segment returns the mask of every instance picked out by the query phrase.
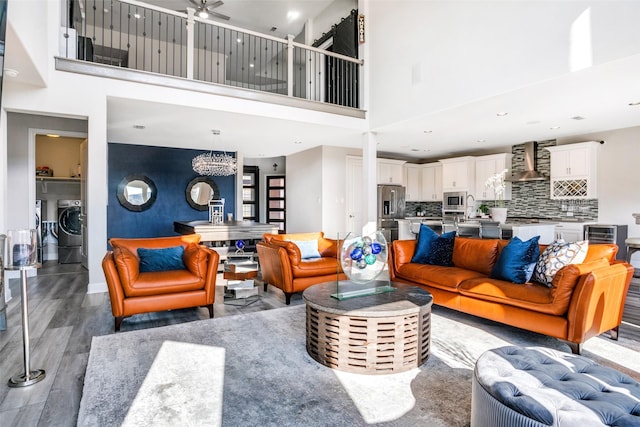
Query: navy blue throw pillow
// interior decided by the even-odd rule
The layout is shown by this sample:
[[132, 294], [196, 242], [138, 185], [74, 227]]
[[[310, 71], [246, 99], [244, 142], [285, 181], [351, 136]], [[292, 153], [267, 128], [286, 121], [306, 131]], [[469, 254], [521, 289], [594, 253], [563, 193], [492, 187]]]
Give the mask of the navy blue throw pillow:
[[540, 255], [539, 244], [540, 236], [536, 236], [524, 242], [516, 236], [512, 238], [508, 244], [503, 249], [497, 261], [492, 270], [490, 277], [496, 279], [508, 281], [519, 284], [523, 284], [527, 282], [531, 279], [536, 263]]
[[156, 272], [186, 269], [183, 259], [184, 250], [183, 246], [177, 246], [175, 247], [156, 249], [137, 248], [137, 252], [140, 259], [140, 272]]
[[431, 250], [428, 256], [427, 263], [432, 265], [447, 266], [453, 266], [452, 258], [456, 234], [455, 230], [450, 232], [444, 233], [435, 240], [431, 246]]
[[414, 254], [411, 260], [412, 263], [426, 264], [433, 242], [438, 238], [438, 234], [425, 224], [421, 224], [418, 237], [418, 240]]

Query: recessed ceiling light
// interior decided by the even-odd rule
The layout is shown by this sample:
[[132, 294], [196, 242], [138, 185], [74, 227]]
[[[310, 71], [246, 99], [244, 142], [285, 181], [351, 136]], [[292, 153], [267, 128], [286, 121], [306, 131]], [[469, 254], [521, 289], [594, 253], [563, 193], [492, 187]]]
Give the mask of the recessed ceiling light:
[[552, 130], [556, 130], [560, 128], [560, 126], [553, 126], [548, 129]]
[[416, 152], [422, 151], [419, 149], [413, 148], [409, 151]]
[[294, 141], [294, 144], [302, 144], [302, 141]]
[[431, 130], [424, 130], [423, 132], [426, 134], [434, 132]]
[[288, 11], [287, 15], [287, 19], [289, 20], [293, 20], [297, 19], [300, 15], [300, 12], [296, 11]]
[[133, 15], [135, 19], [140, 19], [141, 17], [142, 16], [138, 13], [136, 13]]
[[278, 27], [275, 26], [271, 27], [270, 31], [273, 32], [274, 32], [278, 29], [276, 28]]
[[495, 114], [500, 117], [501, 117], [505, 116], [509, 114], [508, 112], [499, 112]]
[[252, 63], [249, 64], [250, 68], [254, 68], [256, 66]]
[[635, 101], [637, 102], [631, 102], [627, 105], [632, 106], [636, 106], [640, 105], [640, 101]]
[[241, 38], [237, 38], [236, 42], [237, 40], [237, 43], [241, 43], [242, 41], [242, 39]]
[[571, 118], [574, 120], [584, 120], [585, 118], [586, 117], [579, 116], [575, 116]]
[[4, 75], [6, 75], [8, 77], [16, 77], [19, 75], [19, 71], [9, 68], [4, 68]]
[[142, 130], [146, 128], [146, 126], [138, 124], [134, 125], [133, 126], [134, 129]]
[[487, 141], [483, 139], [482, 139], [478, 139], [477, 142], [479, 143], [483, 143]]

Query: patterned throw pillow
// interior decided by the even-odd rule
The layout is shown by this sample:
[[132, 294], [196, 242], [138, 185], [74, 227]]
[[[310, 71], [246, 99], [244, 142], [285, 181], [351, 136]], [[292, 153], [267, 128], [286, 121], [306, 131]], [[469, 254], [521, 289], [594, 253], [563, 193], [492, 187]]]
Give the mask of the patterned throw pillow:
[[552, 288], [552, 282], [555, 275], [562, 267], [571, 264], [579, 264], [583, 262], [586, 257], [588, 249], [588, 241], [583, 241], [571, 243], [566, 243], [562, 240], [552, 242], [544, 251], [536, 264], [532, 280], [538, 282]]
[[453, 266], [453, 262], [452, 260], [456, 231], [451, 231], [443, 234], [436, 238], [431, 247], [430, 253], [427, 258], [427, 263], [432, 265], [447, 266]]

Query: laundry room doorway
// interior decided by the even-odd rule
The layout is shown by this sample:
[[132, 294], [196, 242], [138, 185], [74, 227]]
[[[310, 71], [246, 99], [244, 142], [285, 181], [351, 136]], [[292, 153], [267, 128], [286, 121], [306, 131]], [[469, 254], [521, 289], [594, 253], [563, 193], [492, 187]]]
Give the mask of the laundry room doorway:
[[86, 190], [83, 185], [86, 175], [87, 139], [85, 133], [53, 130], [49, 129], [30, 129], [30, 133], [33, 138], [35, 156], [34, 161], [36, 179], [35, 186], [35, 199], [40, 201], [42, 220], [41, 235], [43, 262], [55, 262], [59, 264], [80, 264], [87, 268]]

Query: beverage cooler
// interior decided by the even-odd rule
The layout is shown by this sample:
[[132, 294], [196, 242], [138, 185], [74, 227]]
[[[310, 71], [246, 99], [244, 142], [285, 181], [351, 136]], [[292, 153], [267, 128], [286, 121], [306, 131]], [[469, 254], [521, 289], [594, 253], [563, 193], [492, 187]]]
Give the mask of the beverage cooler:
[[593, 225], [585, 225], [585, 238], [591, 243], [613, 243], [617, 244], [619, 248], [616, 259], [621, 260], [626, 260], [627, 251], [626, 248], [625, 241], [627, 237], [628, 229], [628, 225], [604, 225], [597, 224]]

